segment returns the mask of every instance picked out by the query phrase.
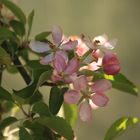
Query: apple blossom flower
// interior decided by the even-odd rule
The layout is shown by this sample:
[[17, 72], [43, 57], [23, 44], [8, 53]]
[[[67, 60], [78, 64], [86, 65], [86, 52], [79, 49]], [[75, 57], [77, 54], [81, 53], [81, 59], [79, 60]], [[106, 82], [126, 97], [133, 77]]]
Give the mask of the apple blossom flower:
[[93, 104], [94, 104], [99, 107], [103, 107], [107, 104], [109, 100], [107, 96], [103, 93], [108, 90], [112, 87], [111, 83], [107, 80], [105, 79], [101, 79], [95, 82], [94, 84], [90, 85], [88, 83], [87, 77], [84, 75], [82, 75], [78, 77], [73, 81], [73, 85], [74, 89], [72, 90], [68, 90], [64, 95], [64, 101], [69, 104], [79, 104], [80, 101], [79, 114], [79, 116], [82, 121], [90, 121], [92, 117], [92, 106], [89, 101], [91, 100]]
[[55, 56], [56, 52], [61, 51], [62, 53], [62, 51], [66, 52], [71, 50], [75, 48], [78, 42], [75, 40], [76, 41], [69, 40], [65, 41], [64, 39], [63, 41], [63, 34], [62, 29], [58, 26], [53, 26], [52, 31], [52, 38], [53, 42], [52, 44], [38, 41], [31, 41], [29, 45], [30, 49], [35, 52], [38, 53], [47, 53], [45, 52], [49, 53], [49, 54], [42, 58], [40, 61], [41, 64], [46, 65], [51, 62], [55, 59]]
[[75, 77], [76, 72], [77, 72], [79, 67], [79, 63], [77, 59], [76, 58], [72, 58], [69, 62], [68, 57], [68, 56], [63, 53], [57, 52], [55, 56], [54, 63], [53, 61], [54, 71], [52, 77], [53, 82], [62, 81], [66, 83], [68, 83], [72, 82], [72, 78]]

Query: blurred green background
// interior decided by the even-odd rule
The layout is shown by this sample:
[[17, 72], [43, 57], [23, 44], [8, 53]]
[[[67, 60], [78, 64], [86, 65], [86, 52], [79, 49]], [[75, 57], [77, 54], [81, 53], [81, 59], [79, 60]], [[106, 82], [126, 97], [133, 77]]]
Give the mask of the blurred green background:
[[[19, 5], [25, 12], [27, 15], [33, 8], [35, 11], [35, 19], [33, 24], [32, 37], [36, 34], [46, 30], [46, 31], [51, 29], [52, 25], [60, 25], [66, 35], [72, 35], [84, 33], [92, 37], [105, 33], [111, 38], [118, 38], [118, 42], [117, 46], [115, 50], [119, 57], [121, 62], [122, 72], [130, 79], [140, 88], [140, 0], [19, 0]], [[108, 95], [110, 99], [109, 104], [104, 108], [99, 109], [93, 111], [93, 120], [91, 124], [84, 123], [78, 120], [74, 128], [78, 140], [103, 140], [106, 131], [115, 120], [122, 116], [136, 116], [140, 118], [140, 97], [134, 97], [126, 93], [120, 92], [116, 90], [112, 90]], [[6, 77], [4, 77], [4, 85], [7, 85], [7, 88], [14, 87], [18, 89], [23, 86], [23, 82], [18, 82], [22, 77], [12, 76], [5, 72]], [[136, 126], [135, 128], [127, 132], [123, 135], [116, 140], [140, 140], [140, 126]], [[14, 82], [12, 81], [14, 77]]]

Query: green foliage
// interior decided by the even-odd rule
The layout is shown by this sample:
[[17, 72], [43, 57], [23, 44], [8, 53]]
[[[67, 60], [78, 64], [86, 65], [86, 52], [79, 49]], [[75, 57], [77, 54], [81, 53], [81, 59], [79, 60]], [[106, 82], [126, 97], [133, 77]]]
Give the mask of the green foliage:
[[137, 96], [138, 94], [138, 90], [136, 86], [123, 75], [124, 74], [118, 73], [120, 74], [114, 75], [116, 76], [104, 75], [104, 77], [112, 82], [113, 89], [114, 88], [115, 88], [121, 91], [126, 92], [132, 95]]
[[31, 136], [27, 130], [23, 127], [20, 127], [19, 134], [19, 136], [20, 140], [33, 140]]
[[55, 116], [53, 117], [43, 117], [36, 119], [37, 122], [52, 129], [56, 132], [64, 137], [68, 140], [73, 140], [74, 136], [74, 134], [71, 127], [64, 119], [60, 117], [55, 117]]
[[35, 40], [40, 41], [41, 41], [47, 38], [51, 33], [52, 32], [41, 32], [43, 33], [39, 33], [39, 34], [35, 36]]
[[74, 125], [76, 121], [78, 116], [77, 111], [77, 105], [69, 105], [65, 103], [63, 104], [64, 110], [64, 115], [66, 119], [67, 123], [68, 121], [70, 125], [73, 126], [74, 126]]
[[8, 0], [0, 0], [0, 2], [2, 2], [7, 8], [11, 10], [14, 14], [21, 22], [25, 24], [26, 22], [26, 16], [25, 16], [23, 11], [16, 5], [12, 2]]
[[13, 21], [10, 21], [10, 24], [13, 29], [17, 35], [22, 36], [20, 37], [24, 36], [25, 32], [25, 28], [23, 23], [19, 21], [15, 20], [11, 20]]
[[114, 122], [108, 130], [107, 130], [104, 140], [114, 140], [114, 139], [122, 134], [128, 130], [128, 129], [134, 127], [137, 123], [138, 125], [138, 118], [134, 117], [121, 117], [121, 118]]
[[0, 131], [1, 131], [8, 126], [18, 121], [15, 117], [8, 117], [4, 119], [0, 124]]
[[60, 109], [63, 102], [63, 96], [65, 92], [66, 92], [68, 88], [63, 88], [61, 89], [55, 86], [51, 88], [50, 95], [49, 104], [49, 108], [52, 114], [56, 115]]

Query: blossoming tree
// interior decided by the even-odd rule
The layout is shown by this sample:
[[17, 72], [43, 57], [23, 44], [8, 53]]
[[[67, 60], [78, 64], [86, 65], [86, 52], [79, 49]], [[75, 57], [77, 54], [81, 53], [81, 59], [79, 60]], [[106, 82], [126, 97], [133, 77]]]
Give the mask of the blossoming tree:
[[[27, 18], [26, 17], [21, 9], [9, 0], [0, 0], [0, 79], [2, 82], [2, 77], [3, 71], [7, 70], [11, 75], [13, 70], [19, 72], [27, 85], [27, 86], [18, 91], [11, 88], [12, 92], [7, 91], [4, 87], [0, 86], [0, 126], [1, 138], [7, 137], [11, 139], [18, 135], [21, 140], [50, 140], [65, 139], [72, 140], [77, 139], [72, 129], [73, 121], [70, 119], [76, 119], [72, 110], [78, 107], [77, 109], [78, 115], [81, 121], [88, 122], [92, 121], [92, 112], [94, 109], [106, 106], [109, 100], [106, 93], [113, 88], [129, 93], [137, 97], [138, 91], [135, 85], [122, 74], [119, 60], [117, 55], [114, 51], [117, 41], [116, 39], [109, 40], [106, 34], [92, 38], [88, 37], [83, 34], [80, 36], [66, 36], [60, 26], [53, 26], [51, 30], [43, 32], [35, 36], [34, 39], [30, 39], [30, 34], [34, 15], [34, 11], [31, 12]], [[105, 135], [105, 140], [112, 140], [119, 134], [125, 131], [130, 127], [138, 123], [138, 119], [134, 117], [122, 117], [114, 123]], [[50, 95], [48, 105], [38, 88], [42, 86], [50, 87], [50, 93], [45, 93]], [[23, 118], [18, 118], [15, 113], [15, 112], [19, 110], [23, 113]], [[59, 116], [57, 115], [61, 108], [64, 108], [64, 116]], [[35, 54], [37, 59], [29, 58], [30, 52]], [[6, 112], [12, 112], [11, 114], [5, 117]], [[17, 124], [14, 128], [12, 125], [13, 123]], [[71, 104], [75, 104], [77, 106], [71, 106]], [[124, 130], [124, 128], [122, 124], [126, 125]], [[24, 108], [26, 104], [28, 108]], [[71, 114], [67, 113], [71, 110]]]

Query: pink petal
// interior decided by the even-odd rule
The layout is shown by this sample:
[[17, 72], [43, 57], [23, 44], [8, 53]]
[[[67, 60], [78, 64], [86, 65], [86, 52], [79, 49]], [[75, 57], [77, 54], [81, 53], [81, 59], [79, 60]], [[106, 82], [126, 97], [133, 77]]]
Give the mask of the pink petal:
[[53, 61], [54, 59], [54, 54], [52, 53], [48, 55], [41, 59], [40, 62], [42, 65], [46, 65]]
[[109, 101], [108, 97], [101, 93], [97, 93], [99, 94], [94, 94], [91, 98], [92, 102], [96, 105], [100, 107], [102, 107], [106, 106], [106, 105], [108, 102]]
[[73, 83], [74, 89], [78, 90], [82, 90], [81, 91], [86, 89], [88, 83], [87, 79], [85, 75], [83, 75], [78, 77], [73, 81]]
[[62, 49], [66, 51], [68, 51], [72, 50], [78, 45], [78, 41], [74, 40], [76, 41], [70, 41], [72, 40], [69, 41], [61, 46]]
[[111, 82], [105, 79], [103, 79], [96, 81], [91, 87], [93, 92], [97, 93], [101, 93], [106, 91], [112, 88], [112, 86]]
[[35, 41], [31, 41], [29, 45], [30, 49], [35, 52], [40, 53], [46, 52], [50, 50], [50, 48], [49, 44], [43, 42]]
[[77, 104], [80, 99], [80, 93], [75, 90], [71, 90], [67, 91], [64, 95], [64, 101], [69, 104]]
[[62, 76], [60, 76], [54, 69], [53, 74], [51, 77], [51, 78], [54, 83], [60, 81], [62, 81]]
[[52, 34], [53, 42], [57, 45], [59, 45], [61, 42], [63, 34], [62, 29], [58, 26], [53, 26], [52, 29]]
[[63, 72], [65, 69], [67, 65], [65, 60], [64, 57], [60, 56], [62, 55], [57, 54], [55, 55], [54, 66], [55, 70], [59, 73]]
[[73, 74], [65, 76], [64, 78], [64, 82], [68, 84], [72, 83], [76, 76], [77, 79], [77, 75], [78, 74], [74, 73]]
[[92, 109], [88, 102], [84, 101], [86, 102], [81, 103], [79, 110], [79, 116], [82, 121], [86, 122], [90, 122], [92, 119]]
[[79, 64], [78, 60], [74, 58], [72, 59], [71, 59], [65, 71], [66, 72], [64, 73], [69, 75], [73, 73], [77, 72]]
[[67, 64], [68, 62], [68, 54], [64, 51], [57, 51], [55, 55], [58, 56], [56, 55], [61, 55], [64, 59]]

